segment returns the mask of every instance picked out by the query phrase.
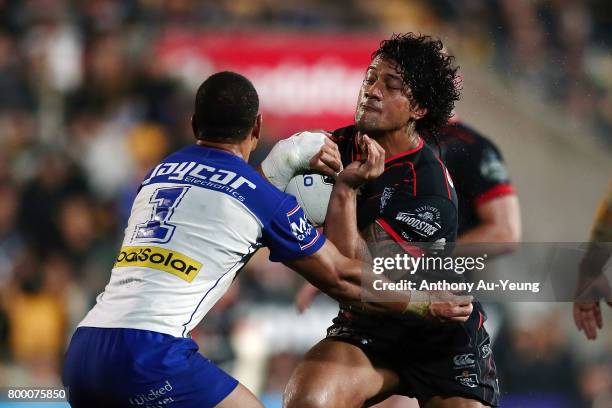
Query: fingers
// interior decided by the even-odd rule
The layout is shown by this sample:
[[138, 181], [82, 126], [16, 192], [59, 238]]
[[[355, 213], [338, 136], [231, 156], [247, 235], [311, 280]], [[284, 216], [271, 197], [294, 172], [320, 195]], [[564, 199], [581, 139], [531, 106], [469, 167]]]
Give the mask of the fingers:
[[588, 339], [593, 340], [597, 337], [597, 331], [594, 315], [590, 312], [581, 312], [581, 319], [583, 323], [584, 331]]
[[335, 174], [339, 173], [342, 169], [342, 163], [339, 154], [335, 155], [327, 152], [323, 152], [320, 158], [321, 162], [332, 170]]
[[368, 137], [369, 136], [364, 135], [364, 139], [366, 146], [368, 157], [367, 155], [366, 165], [370, 167], [374, 167], [377, 162], [379, 161], [380, 157], [380, 152], [376, 148], [376, 142]]
[[472, 296], [460, 296], [455, 298], [454, 297], [453, 301], [457, 306], [461, 307], [465, 307], [472, 306], [473, 298]]
[[329, 139], [326, 138], [323, 145], [315, 156], [312, 157], [309, 163], [311, 169], [329, 176], [335, 177], [342, 169], [341, 157], [337, 145]]
[[465, 323], [469, 318], [469, 313], [467, 316], [455, 317], [453, 317], [445, 319], [445, 320], [450, 322]]
[[473, 296], [465, 295], [458, 295], [450, 294], [446, 301], [448, 301], [452, 304], [454, 304], [458, 306], [466, 306], [471, 305], [474, 299]]
[[301, 314], [310, 306], [314, 299], [319, 293], [319, 290], [314, 286], [310, 284], [305, 284], [298, 292], [295, 298], [295, 304], [298, 311]]
[[384, 170], [384, 164], [385, 152], [383, 148], [374, 140], [365, 135], [364, 134], [363, 139], [367, 149], [367, 157], [366, 161], [364, 165], [367, 170], [369, 178], [374, 178], [379, 176]]
[[456, 294], [450, 291], [435, 291], [431, 292], [437, 301], [441, 302], [445, 302], [451, 305], [465, 306], [469, 305], [474, 301], [474, 297], [470, 295], [462, 295]]
[[576, 304], [574, 304], [573, 309], [573, 313], [574, 321], [575, 325], [579, 332], [583, 330], [581, 319], [580, 317], [580, 313], [579, 306]]
[[444, 321], [464, 322], [468, 320], [473, 310], [472, 296], [455, 296], [451, 295], [453, 300], [451, 301], [447, 301], [435, 302], [430, 305], [430, 314], [435, 317]]
[[599, 304], [597, 304], [597, 307], [593, 313], [598, 328], [601, 329], [603, 328], [603, 324], [601, 310], [599, 306]]
[[357, 135], [357, 143], [358, 149], [360, 153], [363, 158], [363, 160], [367, 160], [369, 154], [366, 142], [365, 135], [360, 132]]
[[444, 316], [447, 320], [464, 322], [468, 320], [473, 310], [473, 306], [474, 305], [470, 304], [466, 306], [454, 306], [448, 310], [448, 313]]
[[596, 339], [598, 329], [602, 328], [603, 324], [601, 316], [601, 311], [598, 303], [592, 302], [586, 303], [575, 303], [573, 308], [575, 324], [579, 331], [584, 331], [586, 337], [590, 340]]
[[303, 314], [309, 306], [310, 303], [306, 300], [302, 298], [298, 297], [296, 297], [295, 302], [295, 306], [299, 314]]

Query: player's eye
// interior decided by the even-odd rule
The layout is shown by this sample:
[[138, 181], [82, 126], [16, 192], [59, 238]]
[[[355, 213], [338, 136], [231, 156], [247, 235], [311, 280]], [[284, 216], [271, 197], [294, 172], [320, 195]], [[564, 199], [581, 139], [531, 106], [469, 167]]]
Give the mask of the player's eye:
[[375, 79], [370, 77], [366, 77], [363, 82], [367, 84], [371, 84], [370, 85], [374, 83], [375, 81]]
[[401, 82], [396, 80], [391, 80], [393, 81], [387, 81], [386, 85], [389, 89], [396, 90], [400, 90], [404, 87], [403, 86]]
[[363, 82], [367, 84], [371, 84], [375, 83], [376, 79], [376, 76], [372, 73], [367, 73], [365, 78]]

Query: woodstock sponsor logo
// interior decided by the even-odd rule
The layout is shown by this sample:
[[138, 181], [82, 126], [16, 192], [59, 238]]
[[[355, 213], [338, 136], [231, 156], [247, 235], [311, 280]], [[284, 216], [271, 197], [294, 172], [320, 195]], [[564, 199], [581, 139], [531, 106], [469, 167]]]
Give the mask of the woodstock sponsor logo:
[[433, 225], [427, 220], [421, 220], [414, 214], [403, 212], [399, 212], [396, 217], [396, 220], [400, 221], [410, 226], [428, 236], [431, 236], [437, 232], [440, 228]]

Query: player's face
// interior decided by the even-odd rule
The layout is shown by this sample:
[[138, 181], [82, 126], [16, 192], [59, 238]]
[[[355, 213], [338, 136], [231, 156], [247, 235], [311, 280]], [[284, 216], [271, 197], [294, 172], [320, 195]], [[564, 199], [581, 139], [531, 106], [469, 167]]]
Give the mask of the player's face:
[[376, 134], [400, 129], [408, 125], [411, 120], [422, 117], [421, 111], [411, 99], [410, 89], [403, 84], [401, 73], [397, 70], [395, 62], [376, 57], [368, 68], [360, 90], [358, 103], [355, 116], [355, 122], [357, 129], [365, 133]]

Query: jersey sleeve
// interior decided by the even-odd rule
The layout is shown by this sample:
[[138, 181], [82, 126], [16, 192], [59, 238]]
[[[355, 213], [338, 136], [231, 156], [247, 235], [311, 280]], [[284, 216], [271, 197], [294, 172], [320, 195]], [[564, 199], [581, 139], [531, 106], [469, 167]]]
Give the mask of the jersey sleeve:
[[412, 247], [409, 243], [414, 242], [437, 242], [441, 243], [454, 241], [456, 237], [457, 225], [457, 209], [453, 202], [443, 197], [437, 196], [427, 196], [418, 198], [393, 196], [386, 204], [380, 216], [376, 221], [392, 238], [410, 252]]
[[314, 254], [322, 247], [325, 241], [325, 236], [318, 231], [307, 219], [303, 210], [299, 205], [294, 197], [287, 196], [279, 208], [270, 220], [268, 224], [264, 226], [263, 233], [263, 240], [265, 245], [269, 247], [270, 251], [269, 259], [274, 262], [283, 262]]
[[467, 195], [477, 206], [481, 205], [494, 198], [515, 193], [512, 185], [502, 156], [498, 149], [491, 143], [485, 140], [479, 140], [471, 153], [471, 158], [461, 164], [465, 167], [461, 173], [455, 177], [462, 177], [457, 182], [462, 184], [463, 190]]

